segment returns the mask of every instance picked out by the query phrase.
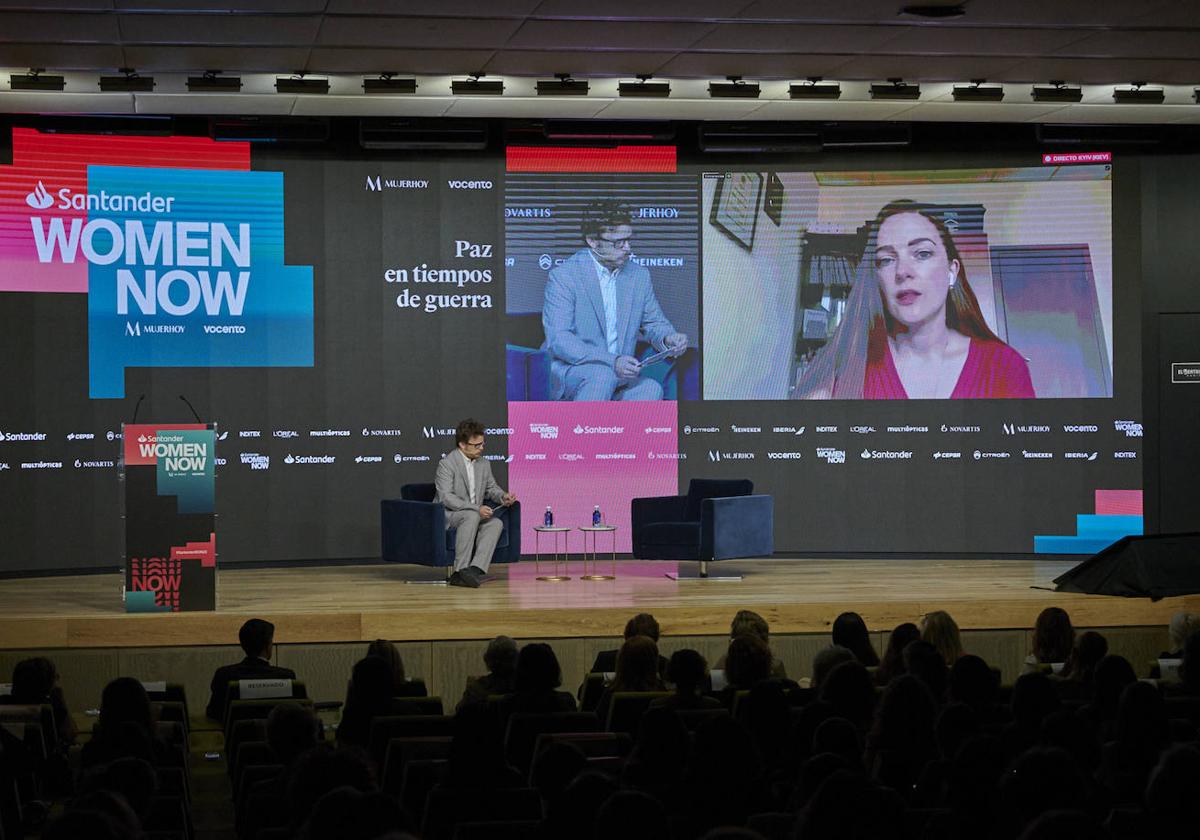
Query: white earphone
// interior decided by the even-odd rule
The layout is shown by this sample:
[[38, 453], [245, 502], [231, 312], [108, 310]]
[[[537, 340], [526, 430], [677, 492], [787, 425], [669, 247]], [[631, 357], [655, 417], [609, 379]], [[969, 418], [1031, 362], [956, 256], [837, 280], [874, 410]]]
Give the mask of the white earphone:
[[948, 277], [949, 287], [952, 288], [954, 287], [956, 280], [956, 276], [954, 271], [948, 272]]

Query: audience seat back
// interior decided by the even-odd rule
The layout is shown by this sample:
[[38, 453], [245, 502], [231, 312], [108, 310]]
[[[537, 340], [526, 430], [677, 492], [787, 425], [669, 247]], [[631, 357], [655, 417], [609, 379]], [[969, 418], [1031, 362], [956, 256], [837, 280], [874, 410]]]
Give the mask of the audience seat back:
[[527, 775], [531, 765], [537, 737], [545, 733], [596, 732], [600, 730], [599, 722], [594, 714], [587, 712], [558, 712], [541, 714], [514, 714], [509, 717], [504, 740], [505, 755], [509, 763], [523, 775]]
[[388, 745], [392, 739], [403, 738], [449, 736], [453, 735], [454, 721], [453, 716], [439, 715], [402, 715], [376, 717], [371, 722], [368, 750], [377, 768], [382, 768], [386, 759]]
[[653, 700], [662, 697], [669, 697], [671, 692], [659, 691], [648, 692], [613, 692], [605, 727], [605, 731], [636, 734], [642, 716]]

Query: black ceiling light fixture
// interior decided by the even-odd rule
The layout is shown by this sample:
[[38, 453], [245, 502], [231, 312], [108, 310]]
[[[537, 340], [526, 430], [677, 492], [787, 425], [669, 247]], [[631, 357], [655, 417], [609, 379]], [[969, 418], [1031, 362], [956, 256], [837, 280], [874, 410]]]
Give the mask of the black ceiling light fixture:
[[1082, 99], [1082, 91], [1080, 87], [1072, 87], [1062, 80], [1051, 80], [1048, 86], [1035, 85], [1032, 89], [1032, 97], [1035, 102], [1044, 103], [1079, 103]]
[[804, 83], [792, 83], [789, 88], [790, 98], [794, 100], [838, 100], [841, 95], [840, 83], [824, 83], [823, 76], [808, 77]]
[[916, 17], [941, 20], [966, 16], [966, 2], [946, 2], [944, 3], [935, 3], [915, 4], [903, 6], [898, 14], [902, 16]]
[[504, 80], [489, 80], [482, 78], [488, 74], [481, 72], [469, 74], [467, 79], [461, 80], [452, 80], [451, 85], [452, 95], [504, 95]]
[[920, 85], [912, 83], [905, 83], [902, 78], [892, 77], [887, 80], [888, 84], [881, 84], [875, 83], [870, 86], [870, 95], [872, 99], [885, 100], [901, 100], [912, 101], [920, 98]]
[[1160, 88], [1154, 89], [1144, 89], [1146, 82], [1132, 82], [1130, 88], [1114, 88], [1112, 96], [1115, 104], [1163, 104], [1165, 97], [1164, 90]]
[[383, 72], [374, 78], [364, 78], [362, 85], [364, 94], [386, 94], [404, 95], [415, 94], [418, 86], [416, 78], [397, 78], [397, 74], [393, 72]]
[[187, 82], [188, 91], [194, 93], [238, 93], [242, 87], [242, 79], [237, 76], [222, 76], [220, 70], [206, 70], [202, 76], [196, 77], [188, 77]]
[[140, 76], [135, 69], [126, 67], [117, 69], [121, 76], [102, 76], [98, 79], [101, 92], [152, 92], [155, 86], [155, 79], [151, 76]]
[[58, 75], [44, 75], [44, 68], [31, 68], [27, 74], [16, 74], [10, 75], [10, 89], [14, 91], [62, 91], [65, 87], [65, 77]]
[[648, 74], [640, 74], [635, 77], [638, 82], [619, 82], [618, 91], [620, 97], [666, 98], [670, 96], [671, 90], [669, 82], [661, 81], [650, 81], [653, 77]]
[[1001, 102], [1006, 94], [1002, 85], [987, 85], [985, 79], [972, 79], [970, 85], [964, 86], [955, 85], [953, 89], [953, 97], [956, 102], [993, 103]]
[[584, 96], [588, 95], [590, 87], [586, 80], [575, 80], [570, 73], [555, 73], [555, 80], [538, 80], [536, 84], [536, 92], [538, 96]]
[[715, 98], [758, 98], [760, 94], [760, 85], [755, 82], [745, 82], [742, 76], [732, 75], [726, 77], [727, 82], [710, 82], [708, 89], [710, 97]]
[[275, 83], [276, 93], [287, 94], [328, 94], [330, 87], [329, 79], [313, 79], [305, 78], [305, 73], [299, 70], [290, 77], [277, 77]]

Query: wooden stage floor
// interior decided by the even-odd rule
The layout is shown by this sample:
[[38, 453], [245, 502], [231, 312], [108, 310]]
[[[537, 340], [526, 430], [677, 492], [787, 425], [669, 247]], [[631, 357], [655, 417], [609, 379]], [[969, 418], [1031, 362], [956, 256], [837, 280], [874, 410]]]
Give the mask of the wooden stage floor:
[[0, 580], [0, 649], [109, 648], [229, 644], [248, 615], [264, 617], [277, 623], [277, 639], [291, 643], [351, 642], [385, 638], [400, 641], [487, 639], [501, 633], [521, 638], [576, 638], [614, 635], [633, 612], [650, 611], [659, 619], [664, 635], [724, 635], [735, 610], [748, 607], [768, 618], [774, 634], [827, 633], [835, 615], [848, 608], [862, 614], [871, 630], [885, 630], [935, 609], [947, 609], [965, 629], [1031, 628], [1038, 611], [1051, 604], [1065, 607], [1078, 627], [1162, 626], [1180, 609], [1200, 611], [1200, 595], [1159, 601], [1056, 593], [1040, 589], [1075, 563], [1013, 560], [730, 560], [710, 567], [714, 573], [743, 573], [742, 582], [702, 581], [675, 582], [664, 577], [676, 564], [618, 560], [616, 581], [582, 581], [577, 561], [570, 564], [571, 581], [556, 583], [535, 580], [534, 563], [494, 567], [495, 575], [478, 590], [409, 584], [438, 577], [436, 569], [389, 565], [332, 566], [224, 570], [219, 573], [217, 612], [127, 616], [121, 609], [119, 576], [112, 574]]

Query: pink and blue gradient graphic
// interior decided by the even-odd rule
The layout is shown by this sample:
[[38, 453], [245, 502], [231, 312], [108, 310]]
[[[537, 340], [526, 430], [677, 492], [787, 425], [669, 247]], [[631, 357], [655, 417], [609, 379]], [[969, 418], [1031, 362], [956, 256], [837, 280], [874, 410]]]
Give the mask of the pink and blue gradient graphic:
[[65, 194], [67, 201], [85, 196], [89, 190], [88, 168], [93, 165], [245, 171], [250, 170], [250, 147], [245, 142], [216, 142], [207, 138], [181, 137], [152, 138], [93, 135], [46, 134], [32, 129], [12, 129], [12, 165], [0, 166], [0, 292], [86, 293], [88, 289], [88, 265], [83, 259], [69, 264], [60, 260], [44, 263], [39, 260], [30, 219], [60, 216], [69, 227], [71, 218], [86, 222], [90, 216], [86, 209], [62, 206]]
[[[107, 222], [111, 227], [94, 235], [92, 249], [101, 255], [118, 254], [114, 261], [89, 263], [88, 295], [89, 385], [91, 398], [124, 397], [124, 374], [127, 367], [311, 367], [313, 363], [313, 267], [284, 265], [283, 173], [248, 172], [89, 166], [88, 189], [92, 194], [165, 196], [173, 199], [169, 213], [137, 210], [93, 211], [89, 224]], [[130, 231], [142, 231], [140, 240]]]
[[[546, 505], [552, 506], [555, 526], [569, 527], [590, 526], [594, 507], [600, 504], [605, 524], [617, 525], [617, 553], [631, 551], [630, 504], [632, 498], [678, 494], [678, 448], [677, 405], [673, 400], [629, 403], [613, 402], [515, 402], [509, 404], [510, 488], [522, 501], [522, 551], [532, 555], [535, 544], [534, 527], [542, 524]], [[569, 536], [571, 553], [578, 554], [583, 549], [583, 534], [575, 529]], [[600, 534], [597, 547], [601, 554], [611, 550], [611, 537]], [[542, 549], [552, 548], [552, 539], [541, 538]]]
[[1076, 519], [1076, 533], [1072, 535], [1034, 535], [1034, 553], [1093, 554], [1106, 548], [1125, 536], [1143, 534], [1144, 530], [1142, 490], [1097, 489], [1094, 494], [1095, 514], [1077, 514]]

